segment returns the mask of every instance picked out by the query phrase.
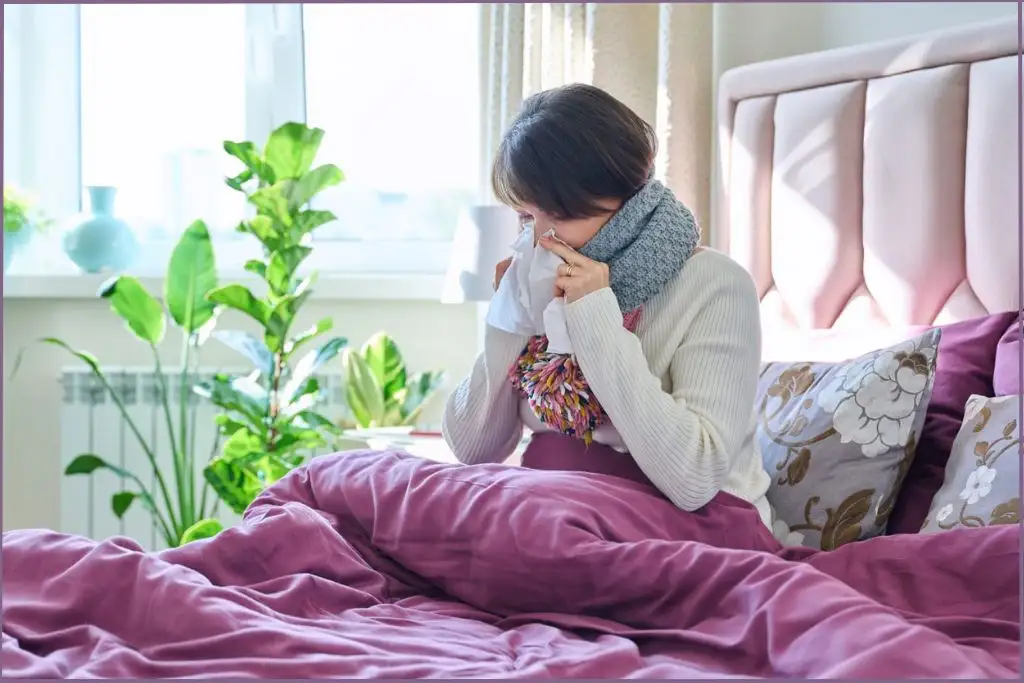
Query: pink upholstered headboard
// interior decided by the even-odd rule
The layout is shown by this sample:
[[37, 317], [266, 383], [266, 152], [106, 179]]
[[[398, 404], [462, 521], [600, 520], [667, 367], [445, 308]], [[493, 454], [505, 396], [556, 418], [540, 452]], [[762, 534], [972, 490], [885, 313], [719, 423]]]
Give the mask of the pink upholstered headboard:
[[727, 72], [720, 80], [718, 190], [711, 244], [743, 264], [754, 277], [762, 300], [765, 360], [833, 360], [876, 348], [915, 327], [953, 321], [1020, 307], [1019, 237], [1018, 30], [1015, 20], [993, 22], [889, 42], [843, 49], [750, 65]]

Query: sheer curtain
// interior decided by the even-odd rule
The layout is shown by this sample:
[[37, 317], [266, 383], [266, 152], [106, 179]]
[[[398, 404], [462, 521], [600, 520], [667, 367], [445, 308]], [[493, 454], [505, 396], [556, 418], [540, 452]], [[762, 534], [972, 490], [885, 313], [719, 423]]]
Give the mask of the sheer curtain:
[[586, 82], [605, 89], [657, 127], [659, 142], [656, 172], [705, 226], [709, 221], [712, 138], [712, 4], [666, 4], [529, 3], [525, 4], [481, 4], [481, 72], [483, 153], [480, 167], [484, 187], [489, 187], [489, 167], [496, 146], [524, 98], [540, 90], [571, 82]]

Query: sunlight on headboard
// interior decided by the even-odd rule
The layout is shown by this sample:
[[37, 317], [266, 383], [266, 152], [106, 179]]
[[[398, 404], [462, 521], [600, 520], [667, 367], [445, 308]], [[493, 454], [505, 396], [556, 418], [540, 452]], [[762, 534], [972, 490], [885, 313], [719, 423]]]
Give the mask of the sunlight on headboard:
[[761, 297], [766, 359], [781, 358], [809, 340], [845, 338], [844, 353], [859, 352], [911, 328], [1020, 308], [1019, 228], [1018, 38], [1016, 20], [1002, 20], [928, 35], [750, 65], [727, 72], [720, 81], [718, 187], [712, 244], [744, 265], [753, 276]]

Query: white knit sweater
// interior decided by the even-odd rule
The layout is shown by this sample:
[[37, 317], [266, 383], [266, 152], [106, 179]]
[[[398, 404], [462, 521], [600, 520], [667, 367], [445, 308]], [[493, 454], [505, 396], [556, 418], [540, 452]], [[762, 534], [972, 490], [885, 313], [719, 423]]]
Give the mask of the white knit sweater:
[[[765, 496], [769, 483], [754, 437], [755, 422], [754, 403], [760, 363], [761, 339], [758, 298], [752, 280], [743, 268], [722, 253], [704, 248], [693, 255], [677, 277], [645, 305], [636, 334], [626, 331], [614, 292], [606, 287], [566, 306], [568, 330], [580, 368], [614, 427], [614, 439], [619, 439], [651, 482], [679, 508], [690, 511], [701, 508], [721, 490], [755, 504], [768, 528], [772, 526], [772, 513]], [[487, 327], [484, 349], [469, 375], [448, 398], [443, 420], [443, 434], [456, 459], [467, 464], [504, 461], [512, 452], [523, 435], [519, 398], [506, 374], [528, 339]]]

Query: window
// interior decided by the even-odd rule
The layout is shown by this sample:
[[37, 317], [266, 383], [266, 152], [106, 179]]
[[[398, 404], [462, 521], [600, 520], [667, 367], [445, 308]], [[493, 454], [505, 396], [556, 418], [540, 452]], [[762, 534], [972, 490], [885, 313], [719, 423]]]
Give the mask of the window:
[[173, 243], [181, 229], [200, 216], [221, 239], [239, 234], [233, 230], [245, 212], [244, 197], [228, 188], [222, 180], [235, 168], [221, 147], [224, 140], [243, 140], [246, 134], [246, 67], [245, 60], [246, 26], [244, 5], [115, 5], [80, 5], [81, 95], [81, 167], [84, 186], [107, 185], [117, 187], [116, 212], [131, 224], [145, 242], [156, 245]]
[[[222, 181], [236, 167], [222, 149], [224, 139], [262, 141], [273, 128], [288, 120], [304, 120], [327, 131], [318, 161], [338, 164], [348, 180], [317, 200], [340, 218], [319, 231], [311, 267], [334, 272], [438, 273], [444, 269], [459, 211], [481, 198], [479, 4], [390, 5], [252, 4], [89, 5], [5, 5], [5, 62], [18, 72], [5, 80], [5, 138], [21, 142], [4, 152], [5, 179], [13, 179], [42, 200], [43, 208], [60, 221], [87, 207], [85, 185], [117, 186], [116, 212], [133, 226], [144, 246], [133, 272], [160, 275], [180, 230], [197, 217], [205, 220], [215, 235], [219, 265], [225, 273], [239, 269], [255, 247], [233, 230], [248, 208]], [[74, 269], [56, 246], [31, 259], [20, 259], [12, 270], [42, 274]]]
[[322, 233], [323, 238], [365, 240], [380, 235], [390, 241], [450, 241], [460, 208], [476, 199], [479, 167], [479, 74], [476, 40], [466, 40], [477, 32], [477, 10], [464, 4], [390, 5], [349, 5], [311, 4], [304, 7], [306, 107], [308, 121], [328, 131], [322, 154], [342, 168], [348, 180], [324, 196], [324, 205], [342, 219]]

